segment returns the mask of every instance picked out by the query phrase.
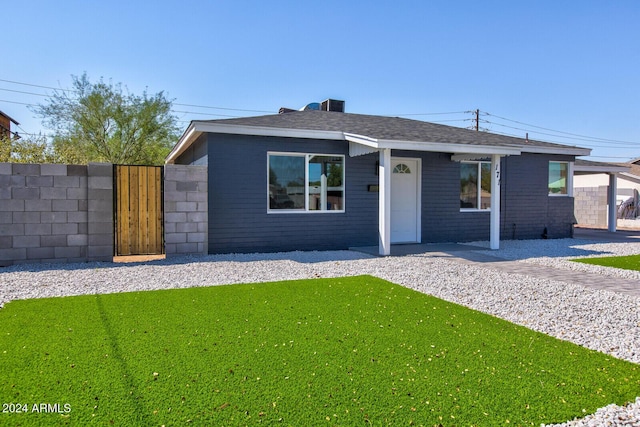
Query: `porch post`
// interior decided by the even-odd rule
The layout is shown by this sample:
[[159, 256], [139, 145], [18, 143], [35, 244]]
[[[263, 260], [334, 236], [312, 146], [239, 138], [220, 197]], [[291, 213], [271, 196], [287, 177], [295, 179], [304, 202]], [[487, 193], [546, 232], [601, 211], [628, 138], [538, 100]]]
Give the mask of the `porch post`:
[[609, 173], [608, 199], [608, 232], [616, 232], [617, 228], [617, 215], [616, 206], [617, 182], [617, 174], [613, 173]]
[[500, 243], [500, 183], [501, 177], [500, 162], [501, 156], [496, 154], [491, 155], [491, 168], [492, 172], [491, 185], [491, 200], [490, 223], [490, 249], [499, 249]]
[[379, 255], [390, 255], [391, 250], [390, 235], [391, 226], [390, 222], [391, 202], [390, 194], [391, 182], [391, 149], [386, 148], [379, 151]]

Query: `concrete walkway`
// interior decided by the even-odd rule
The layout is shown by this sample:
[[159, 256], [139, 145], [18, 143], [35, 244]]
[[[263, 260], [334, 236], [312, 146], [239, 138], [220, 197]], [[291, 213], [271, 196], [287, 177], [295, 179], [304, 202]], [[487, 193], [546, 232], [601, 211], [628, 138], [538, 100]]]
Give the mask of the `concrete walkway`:
[[[495, 269], [506, 273], [519, 274], [580, 285], [589, 288], [607, 290], [640, 298], [640, 281], [606, 276], [594, 273], [579, 272], [504, 259], [486, 254], [486, 249], [481, 249], [476, 246], [451, 243], [443, 244], [423, 244], [393, 245], [391, 249], [391, 256], [401, 256], [421, 254], [437, 257], [450, 258], [455, 261], [471, 265], [480, 265], [485, 268]], [[604, 230], [575, 228], [574, 239], [587, 240], [602, 243], [609, 242], [614, 243], [629, 242], [640, 243], [640, 231], [620, 231], [613, 233]], [[369, 254], [377, 255], [378, 247], [365, 247], [351, 249]]]

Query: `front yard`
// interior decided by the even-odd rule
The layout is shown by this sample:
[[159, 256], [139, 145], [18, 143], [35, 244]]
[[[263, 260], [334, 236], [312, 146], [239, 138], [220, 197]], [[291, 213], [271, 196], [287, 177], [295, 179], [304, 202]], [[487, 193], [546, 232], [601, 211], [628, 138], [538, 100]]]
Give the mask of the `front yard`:
[[247, 424], [314, 425], [537, 425], [581, 417], [613, 402], [623, 405], [640, 395], [640, 367], [525, 328], [370, 276], [340, 278], [12, 301], [0, 311], [0, 360], [2, 409], [0, 425], [243, 425]]

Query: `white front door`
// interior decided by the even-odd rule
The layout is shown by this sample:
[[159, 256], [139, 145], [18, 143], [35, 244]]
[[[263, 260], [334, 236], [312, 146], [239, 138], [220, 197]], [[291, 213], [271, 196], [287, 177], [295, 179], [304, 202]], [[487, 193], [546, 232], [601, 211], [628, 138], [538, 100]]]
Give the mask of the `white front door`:
[[420, 242], [420, 177], [421, 173], [420, 168], [420, 159], [400, 158], [392, 158], [391, 167], [391, 243], [411, 243]]

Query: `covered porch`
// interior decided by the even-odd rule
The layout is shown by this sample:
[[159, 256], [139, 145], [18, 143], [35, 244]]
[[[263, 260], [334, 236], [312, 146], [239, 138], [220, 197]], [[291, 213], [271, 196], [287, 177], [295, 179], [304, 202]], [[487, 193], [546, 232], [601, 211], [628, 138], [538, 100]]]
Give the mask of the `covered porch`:
[[[452, 162], [471, 161], [491, 161], [490, 228], [490, 249], [499, 249], [500, 243], [500, 197], [501, 173], [501, 160], [502, 156], [521, 155], [521, 147], [511, 146], [493, 146], [480, 144], [476, 145], [449, 143], [381, 140], [359, 135], [345, 133], [345, 138], [349, 143], [349, 153], [351, 157], [378, 152], [379, 157], [378, 164], [378, 182], [379, 194], [378, 231], [379, 243], [377, 247], [377, 255], [385, 256], [398, 254], [415, 249], [415, 246], [427, 248], [431, 245], [421, 245], [420, 239], [416, 244], [400, 245], [392, 245], [391, 230], [392, 208], [391, 202], [392, 194], [392, 150], [448, 153]], [[372, 248], [367, 248], [369, 254]]]

